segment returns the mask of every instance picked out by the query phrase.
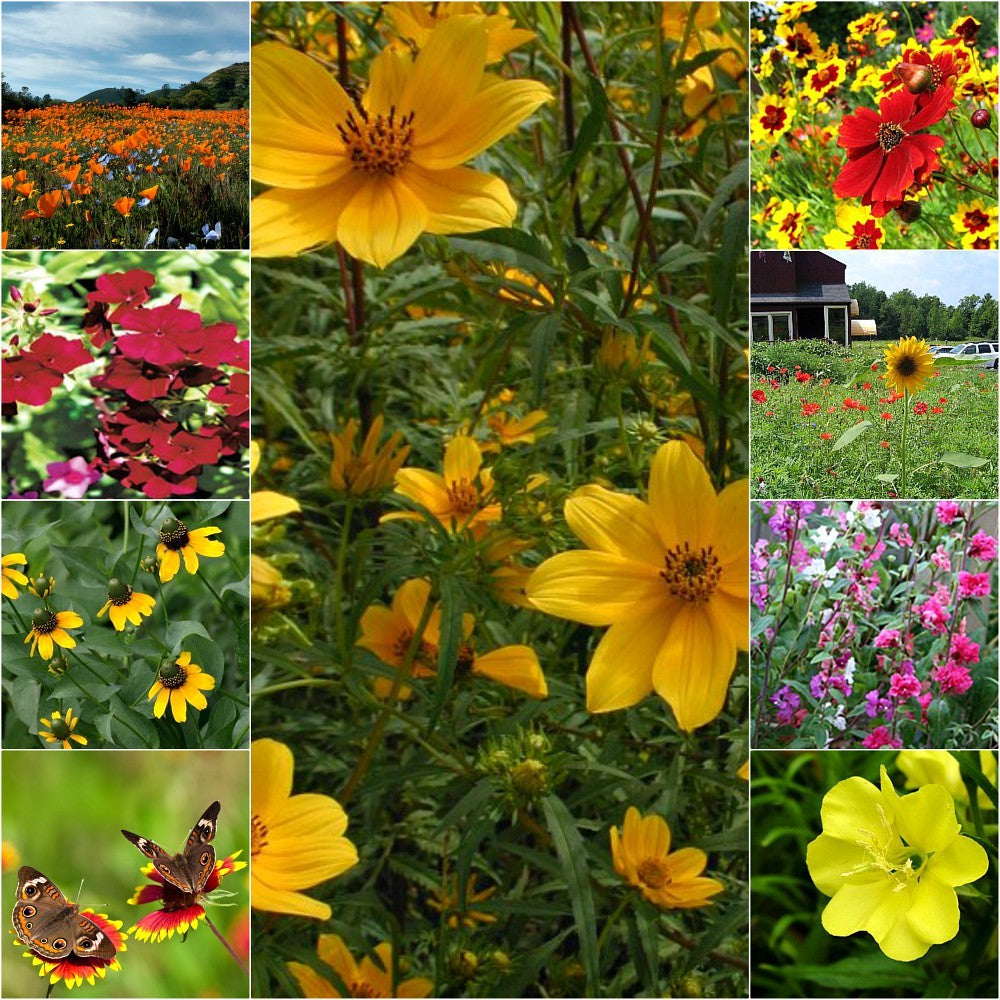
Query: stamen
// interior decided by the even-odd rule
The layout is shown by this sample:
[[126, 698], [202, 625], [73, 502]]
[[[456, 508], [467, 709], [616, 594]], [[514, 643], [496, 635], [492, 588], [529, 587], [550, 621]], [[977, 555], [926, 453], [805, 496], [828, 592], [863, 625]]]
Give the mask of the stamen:
[[370, 173], [382, 173], [392, 176], [410, 160], [413, 138], [413, 112], [397, 117], [396, 107], [391, 107], [388, 115], [370, 115], [364, 108], [357, 106], [342, 122], [336, 125], [337, 131], [346, 148], [346, 152], [355, 169]]
[[684, 600], [695, 603], [703, 603], [709, 600], [716, 590], [721, 577], [721, 565], [711, 546], [693, 550], [686, 541], [682, 546], [676, 546], [667, 552], [664, 558], [665, 568], [659, 575], [664, 579], [671, 594]]

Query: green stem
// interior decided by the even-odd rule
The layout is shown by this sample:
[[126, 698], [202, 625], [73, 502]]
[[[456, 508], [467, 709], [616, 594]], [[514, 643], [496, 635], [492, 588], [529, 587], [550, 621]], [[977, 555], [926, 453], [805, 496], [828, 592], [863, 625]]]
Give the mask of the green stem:
[[199, 572], [194, 574], [210, 592], [223, 612], [238, 629], [240, 628], [241, 624], [238, 618], [228, 608], [225, 604], [221, 596], [203, 574]]
[[249, 977], [249, 971], [237, 954], [211, 920], [206, 912], [203, 918], [205, 922], [211, 929], [218, 939], [229, 953], [244, 974]]
[[27, 632], [28, 628], [23, 618], [11, 599], [4, 594], [3, 600], [10, 609], [15, 617], [21, 630]]
[[899, 495], [900, 500], [908, 498], [907, 487], [907, 435], [909, 411], [909, 394], [908, 390], [904, 388], [904, 406], [901, 451], [901, 481]]
[[166, 608], [164, 589], [163, 589], [158, 572], [155, 577], [160, 598], [160, 605], [163, 612], [164, 624], [169, 627], [170, 623], [169, 615]]
[[606, 921], [598, 938], [596, 950], [599, 962], [606, 941], [611, 931], [618, 920], [627, 908], [630, 902], [630, 896], [626, 894]]
[[256, 698], [289, 690], [306, 687], [335, 687], [340, 685], [340, 680], [333, 680], [321, 678], [305, 678], [301, 679], [273, 684], [252, 691], [252, 697]]
[[346, 627], [343, 604], [346, 565], [354, 505], [352, 500], [348, 499], [345, 505], [335, 567], [333, 605], [336, 640], [345, 669], [350, 667], [346, 645]]

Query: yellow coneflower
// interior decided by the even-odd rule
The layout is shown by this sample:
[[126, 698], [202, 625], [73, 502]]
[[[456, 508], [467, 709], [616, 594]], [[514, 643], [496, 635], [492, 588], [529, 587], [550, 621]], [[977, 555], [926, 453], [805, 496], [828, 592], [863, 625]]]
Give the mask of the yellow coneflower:
[[72, 749], [70, 740], [86, 747], [88, 742], [86, 738], [74, 732], [79, 719], [73, 713], [72, 709], [68, 707], [64, 717], [60, 711], [51, 712], [51, 719], [42, 717], [39, 721], [46, 730], [40, 730], [38, 735], [48, 743], [60, 742], [63, 749]]
[[202, 670], [200, 666], [191, 662], [191, 652], [182, 651], [176, 661], [164, 663], [159, 669], [157, 677], [147, 696], [148, 700], [156, 699], [153, 708], [154, 717], [161, 718], [165, 713], [168, 703], [175, 721], [182, 723], [186, 721], [188, 704], [199, 711], [207, 707], [207, 700], [202, 692], [214, 689], [216, 683], [215, 678]]
[[34, 655], [37, 648], [42, 658], [46, 660], [52, 659], [55, 644], [65, 648], [75, 648], [76, 642], [65, 629], [82, 627], [84, 621], [77, 613], [70, 611], [54, 612], [46, 607], [36, 611], [31, 620], [32, 627], [24, 641], [31, 644], [29, 655]]
[[27, 586], [28, 578], [18, 570], [12, 567], [27, 564], [27, 559], [23, 553], [13, 553], [2, 557], [2, 595], [12, 600], [17, 599], [19, 593], [15, 585]]
[[102, 617], [107, 610], [115, 631], [123, 631], [127, 621], [138, 627], [141, 623], [142, 616], [151, 616], [156, 600], [149, 595], [137, 592], [129, 585], [113, 577], [109, 582], [107, 594], [108, 600], [97, 614], [97, 618]]
[[196, 574], [199, 566], [199, 556], [210, 558], [223, 556], [226, 548], [221, 541], [213, 540], [208, 536], [221, 532], [221, 528], [209, 526], [189, 531], [182, 521], [172, 517], [164, 520], [159, 529], [159, 539], [156, 549], [156, 554], [159, 561], [159, 577], [162, 583], [173, 579], [180, 567], [182, 556], [185, 568], [189, 574]]

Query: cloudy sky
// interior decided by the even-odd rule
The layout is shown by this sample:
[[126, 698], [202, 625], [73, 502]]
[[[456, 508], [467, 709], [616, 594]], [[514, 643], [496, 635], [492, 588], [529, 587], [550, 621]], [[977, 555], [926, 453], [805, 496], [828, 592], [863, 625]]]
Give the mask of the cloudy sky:
[[152, 91], [167, 83], [176, 86], [197, 80], [215, 70], [249, 58], [249, 4], [243, 0], [232, 2], [23, 2], [10, 0], [2, 4], [2, 57], [4, 78], [16, 91], [26, 85], [34, 95], [74, 100], [98, 88], [123, 86]]
[[946, 304], [955, 305], [966, 295], [997, 294], [997, 254], [985, 251], [930, 250], [926, 251], [903, 250], [899, 251], [825, 250], [828, 255], [847, 264], [846, 279], [848, 284], [865, 282], [888, 293], [908, 288], [918, 295], [933, 294]]

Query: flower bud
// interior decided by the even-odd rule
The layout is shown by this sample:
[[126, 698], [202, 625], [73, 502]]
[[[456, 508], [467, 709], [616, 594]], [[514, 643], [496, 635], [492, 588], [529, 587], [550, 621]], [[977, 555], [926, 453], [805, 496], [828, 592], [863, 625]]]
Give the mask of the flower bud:
[[904, 62], [898, 65], [895, 69], [896, 76], [901, 80], [906, 90], [913, 94], [925, 93], [933, 87], [933, 76], [929, 66]]
[[894, 210], [903, 223], [908, 224], [913, 222], [920, 218], [921, 210], [919, 203], [912, 201], [904, 201]]
[[978, 129], [984, 129], [990, 126], [991, 120], [991, 116], [990, 111], [984, 108], [980, 108], [973, 112], [970, 117], [971, 124]]

